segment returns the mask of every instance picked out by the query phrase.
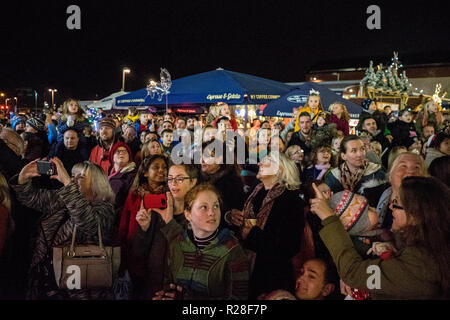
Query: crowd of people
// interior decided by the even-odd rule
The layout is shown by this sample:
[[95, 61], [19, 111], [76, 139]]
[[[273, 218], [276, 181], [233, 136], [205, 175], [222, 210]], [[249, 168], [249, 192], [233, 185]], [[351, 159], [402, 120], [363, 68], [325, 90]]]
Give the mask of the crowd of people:
[[[160, 115], [131, 108], [124, 118], [100, 113], [90, 122], [76, 99], [67, 99], [59, 113], [48, 111], [30, 116], [0, 113], [0, 299], [56, 300], [61, 299], [115, 299], [152, 300], [197, 299], [211, 300], [428, 299], [450, 299], [450, 209], [450, 128], [437, 103], [430, 99], [424, 101], [418, 114], [407, 108], [394, 113], [389, 106], [379, 111], [375, 101], [365, 99], [355, 134], [350, 134], [349, 115], [344, 104], [336, 102], [324, 107], [318, 92], [312, 90], [305, 105], [295, 108], [290, 122], [254, 121], [250, 129], [245, 130], [237, 119], [232, 106], [222, 102], [212, 106], [207, 117]], [[124, 284], [119, 295], [115, 287], [103, 288], [61, 289], [56, 282], [52, 262], [52, 247], [70, 244], [76, 227], [76, 243], [98, 243], [98, 225], [104, 244], [121, 246], [120, 268], [114, 278]], [[369, 285], [367, 269], [378, 267], [378, 285]], [[38, 166], [42, 160], [50, 162], [53, 172], [45, 175]]]

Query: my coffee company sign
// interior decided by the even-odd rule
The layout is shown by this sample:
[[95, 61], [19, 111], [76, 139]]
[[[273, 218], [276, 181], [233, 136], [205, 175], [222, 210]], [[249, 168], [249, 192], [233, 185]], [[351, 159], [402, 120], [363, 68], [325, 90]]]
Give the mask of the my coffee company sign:
[[305, 95], [294, 95], [286, 97], [287, 101], [294, 103], [306, 103], [307, 99], [307, 96]]
[[[286, 98], [288, 102], [299, 104], [305, 104], [307, 101], [307, 96], [305, 95], [291, 95]], [[293, 113], [294, 112], [285, 112], [277, 111], [276, 116], [279, 117], [292, 117]]]

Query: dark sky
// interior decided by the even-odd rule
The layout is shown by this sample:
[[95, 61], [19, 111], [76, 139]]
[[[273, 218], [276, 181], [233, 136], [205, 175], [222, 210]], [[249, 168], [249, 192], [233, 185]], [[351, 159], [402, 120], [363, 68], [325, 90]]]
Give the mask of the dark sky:
[[[160, 67], [167, 67], [173, 79], [222, 67], [226, 69], [255, 75], [284, 82], [303, 81], [306, 71], [318, 66], [350, 66], [358, 64], [368, 65], [370, 59], [389, 62], [393, 50], [397, 50], [403, 63], [450, 62], [450, 19], [444, 16], [445, 2], [428, 2], [394, 1], [269, 1], [261, 0], [239, 1], [199, 0], [131, 1], [17, 1], [2, 2], [0, 22], [0, 92], [13, 92], [16, 88], [29, 87], [37, 90], [41, 94], [50, 87], [58, 88], [57, 100], [70, 96], [85, 100], [100, 98], [121, 89], [122, 67], [131, 67], [132, 73], [125, 78], [127, 91], [143, 88], [150, 78], [158, 79]], [[81, 30], [68, 31], [66, 9], [71, 3], [81, 7]], [[367, 8], [372, 3], [381, 7], [381, 30], [367, 30]]]

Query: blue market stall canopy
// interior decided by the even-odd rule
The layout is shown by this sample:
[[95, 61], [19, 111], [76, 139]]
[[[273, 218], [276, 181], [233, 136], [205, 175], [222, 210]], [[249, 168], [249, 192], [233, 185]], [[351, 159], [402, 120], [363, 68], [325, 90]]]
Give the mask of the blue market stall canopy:
[[[171, 89], [167, 99], [168, 105], [199, 104], [210, 104], [218, 102], [225, 102], [231, 104], [240, 104], [244, 103], [253, 104], [264, 104], [270, 101], [277, 99], [282, 95], [290, 91], [292, 87], [283, 83], [246, 74], [220, 69], [197, 74], [173, 80]], [[160, 102], [156, 95], [152, 98], [147, 92], [146, 88], [144, 88], [116, 98], [116, 106], [119, 107], [161, 105], [166, 105], [166, 99], [165, 95]]]
[[278, 99], [268, 103], [268, 104], [260, 108], [259, 115], [269, 117], [292, 117], [294, 107], [305, 106], [309, 92], [313, 89], [320, 92], [320, 98], [326, 112], [328, 110], [329, 105], [336, 101], [342, 102], [346, 107], [351, 118], [358, 118], [362, 110], [360, 106], [350, 101], [339, 96], [331, 90], [324, 86], [311, 82], [306, 82]]

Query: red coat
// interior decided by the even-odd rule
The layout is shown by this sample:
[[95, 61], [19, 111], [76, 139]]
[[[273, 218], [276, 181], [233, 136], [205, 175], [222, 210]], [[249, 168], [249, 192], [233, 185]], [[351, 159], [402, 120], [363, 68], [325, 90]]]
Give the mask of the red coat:
[[350, 135], [349, 134], [349, 122], [344, 120], [345, 119], [339, 119], [335, 114], [331, 114], [330, 121], [330, 123], [335, 123], [337, 126], [337, 130], [339, 130], [343, 132], [344, 136]]
[[140, 208], [142, 197], [138, 194], [132, 191], [130, 191], [124, 205], [121, 215], [118, 238], [122, 248], [122, 256], [121, 269], [125, 270], [128, 269], [130, 273], [144, 277], [146, 271], [145, 267], [145, 260], [139, 259], [133, 254], [132, 245], [137, 229], [140, 227], [136, 220], [136, 215]]
[[88, 160], [100, 166], [104, 171], [107, 175], [108, 175], [111, 164], [109, 158], [109, 153], [113, 146], [108, 150], [105, 149], [98, 145], [92, 149], [90, 156]]

